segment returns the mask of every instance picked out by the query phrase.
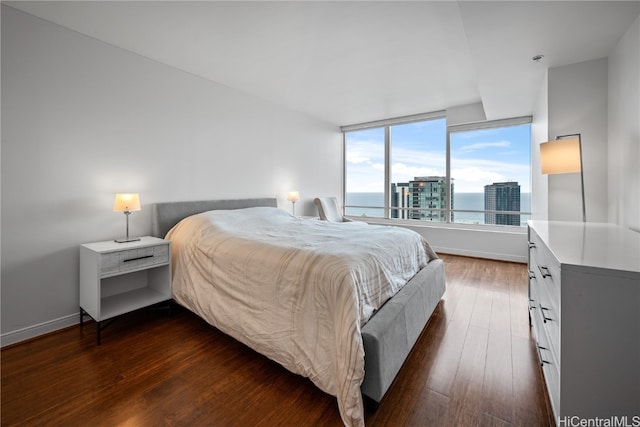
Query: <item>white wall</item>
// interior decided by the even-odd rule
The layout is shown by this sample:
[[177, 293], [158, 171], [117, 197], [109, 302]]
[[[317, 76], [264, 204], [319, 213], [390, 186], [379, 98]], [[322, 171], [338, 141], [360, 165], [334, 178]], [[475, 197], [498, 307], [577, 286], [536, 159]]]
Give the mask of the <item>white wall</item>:
[[540, 91], [534, 110], [531, 131], [531, 148], [532, 202], [532, 219], [537, 220], [548, 220], [548, 176], [541, 173], [540, 162], [540, 143], [549, 141], [548, 122], [548, 72], [546, 72], [541, 86]]
[[466, 227], [462, 225], [451, 224], [443, 226], [416, 225], [406, 226], [424, 236], [437, 253], [442, 253], [522, 263], [526, 263], [528, 254], [526, 229], [517, 227], [490, 226], [480, 227]]
[[447, 126], [453, 126], [459, 124], [464, 124], [485, 121], [486, 117], [483, 104], [481, 102], [477, 103], [469, 104], [448, 108], [446, 110], [446, 116]]
[[[555, 68], [548, 69], [548, 87], [541, 90], [540, 102], [534, 114], [533, 141], [535, 145], [547, 139], [536, 131], [537, 123], [548, 123], [548, 139], [553, 139], [557, 134], [582, 133], [585, 189], [587, 221], [615, 223], [640, 232], [640, 123], [640, 18], [637, 18], [618, 43], [609, 57]], [[548, 219], [581, 221], [581, 199], [579, 174], [548, 176]], [[544, 211], [545, 177], [539, 174], [538, 160], [532, 157], [533, 178], [534, 188], [539, 184], [533, 203], [534, 216]], [[548, 95], [546, 110], [544, 99]]]
[[640, 16], [635, 21], [622, 38], [609, 58], [609, 73], [608, 77], [609, 99], [608, 119], [609, 123], [608, 171], [609, 211], [609, 221], [640, 232], [640, 40]]
[[111, 211], [115, 192], [139, 192], [144, 209], [131, 215], [131, 233], [141, 235], [150, 233], [150, 203], [164, 201], [265, 196], [277, 196], [282, 207], [290, 210], [285, 193], [296, 188], [303, 199], [296, 206], [296, 214], [314, 214], [312, 199], [317, 195], [340, 195], [342, 190], [342, 136], [337, 127], [211, 82], [79, 34], [2, 5], [2, 212], [2, 240], [1, 325], [3, 345], [78, 322], [78, 244], [114, 238], [124, 233], [125, 215]]
[[[580, 133], [582, 138], [583, 167], [587, 222], [608, 222], [608, 207], [607, 162], [608, 140], [607, 121], [608, 114], [607, 101], [607, 58], [595, 60], [548, 69], [548, 132], [551, 139], [559, 135]], [[565, 174], [548, 176], [548, 207], [550, 220], [582, 221], [582, 203], [580, 174]]]

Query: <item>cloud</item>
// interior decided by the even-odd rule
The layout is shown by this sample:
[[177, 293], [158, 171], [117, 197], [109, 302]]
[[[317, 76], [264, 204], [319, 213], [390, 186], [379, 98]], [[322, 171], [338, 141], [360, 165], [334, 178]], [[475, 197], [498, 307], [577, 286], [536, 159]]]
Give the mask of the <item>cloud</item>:
[[409, 165], [402, 163], [394, 163], [392, 166], [392, 182], [407, 182], [412, 180], [416, 177], [427, 176], [445, 176], [444, 167], [443, 165], [441, 169], [437, 169], [431, 166], [423, 166]]
[[469, 152], [473, 151], [482, 150], [489, 148], [507, 148], [511, 146], [511, 141], [502, 140], [504, 141], [488, 142], [481, 142], [460, 146], [457, 151], [465, 152]]
[[413, 164], [418, 164], [422, 166], [432, 167], [433, 168], [442, 166], [446, 164], [446, 154], [445, 150], [430, 150], [432, 151], [400, 148], [401, 149], [392, 149], [392, 160], [394, 163]]
[[348, 163], [357, 164], [363, 163], [370, 162], [370, 158], [366, 156], [364, 156], [357, 152], [352, 151], [348, 151], [346, 157]]
[[467, 159], [456, 158], [452, 160], [451, 176], [455, 179], [455, 192], [484, 192], [484, 185], [491, 184], [495, 182], [516, 181], [522, 186], [521, 192], [529, 192], [529, 179], [530, 169], [528, 164], [521, 164], [491, 160]]
[[469, 167], [465, 168], [456, 168], [452, 169], [452, 175], [455, 179], [455, 182], [476, 183], [481, 183], [481, 185], [490, 184], [496, 182], [506, 181], [506, 177], [498, 172], [488, 170], [477, 167]]
[[384, 157], [384, 143], [376, 141], [363, 140], [349, 143], [346, 153], [346, 162], [352, 164], [371, 164], [375, 162], [380, 162], [384, 163], [383, 159]]

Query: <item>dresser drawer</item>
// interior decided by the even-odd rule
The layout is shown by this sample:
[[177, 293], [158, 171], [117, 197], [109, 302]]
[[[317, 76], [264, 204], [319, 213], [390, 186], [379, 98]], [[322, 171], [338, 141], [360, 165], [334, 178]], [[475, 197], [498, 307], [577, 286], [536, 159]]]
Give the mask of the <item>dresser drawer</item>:
[[547, 337], [546, 342], [549, 346], [549, 350], [553, 352], [558, 361], [560, 358], [560, 330], [559, 326], [560, 320], [560, 314], [556, 300], [555, 304], [553, 299], [550, 295], [547, 288], [547, 283], [539, 271], [535, 271], [535, 263], [529, 273], [529, 277], [530, 289], [529, 293], [530, 297], [530, 312], [536, 310], [536, 316], [539, 320], [539, 328], [544, 331]]
[[546, 291], [549, 297], [548, 303], [554, 306], [554, 309], [559, 312], [560, 302], [560, 287], [561, 271], [559, 262], [555, 257], [542, 242], [535, 232], [530, 231], [530, 269], [534, 271], [539, 279], [539, 283]]
[[155, 245], [157, 246], [146, 247], [119, 251], [104, 253], [100, 254], [100, 271], [101, 277], [112, 275], [133, 270], [146, 268], [157, 265], [162, 265], [168, 263], [169, 259], [169, 245]]
[[553, 406], [554, 414], [558, 414], [560, 402], [560, 367], [558, 355], [551, 343], [552, 338], [549, 335], [549, 329], [544, 322], [542, 312], [536, 303], [536, 307], [530, 311], [535, 335], [538, 359], [543, 372], [551, 402]]
[[560, 321], [560, 317], [558, 311], [552, 305], [548, 303], [548, 299], [544, 297], [544, 292], [542, 292], [536, 309], [539, 310], [542, 330], [546, 336], [546, 341], [548, 349], [553, 353], [555, 359], [559, 362], [560, 360], [560, 329], [559, 325]]
[[545, 381], [547, 385], [547, 391], [548, 391], [553, 412], [557, 416], [560, 412], [560, 374], [559, 365], [553, 357], [553, 355], [543, 349], [539, 349], [541, 358], [545, 361], [541, 363]]
[[[560, 314], [560, 293], [559, 278], [559, 273], [550, 273], [553, 274], [557, 274], [557, 276], [550, 276], [539, 272], [541, 292], [543, 292], [543, 301], [550, 306], [549, 308], [553, 309], [557, 314], [558, 318]], [[541, 271], [548, 271], [542, 268], [541, 268]], [[555, 277], [558, 277], [557, 281]]]
[[529, 273], [529, 306], [530, 316], [533, 316], [533, 311], [538, 309], [539, 302], [539, 285], [537, 282], [538, 279], [536, 274], [531, 268], [536, 266], [530, 265]]

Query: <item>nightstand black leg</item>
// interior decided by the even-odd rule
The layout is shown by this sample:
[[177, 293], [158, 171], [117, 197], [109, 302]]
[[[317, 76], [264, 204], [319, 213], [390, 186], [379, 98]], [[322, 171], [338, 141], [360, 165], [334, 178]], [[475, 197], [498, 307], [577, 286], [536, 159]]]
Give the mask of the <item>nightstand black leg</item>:
[[101, 332], [110, 325], [114, 322], [115, 322], [116, 318], [112, 318], [104, 321], [96, 321], [96, 337], [97, 345], [101, 345]]
[[[96, 321], [96, 339], [97, 345], [101, 345], [101, 331], [103, 328], [100, 321]], [[80, 327], [82, 328], [84, 324], [84, 317], [85, 315], [90, 316], [87, 312], [80, 308]], [[108, 326], [108, 324], [104, 326], [104, 327]]]

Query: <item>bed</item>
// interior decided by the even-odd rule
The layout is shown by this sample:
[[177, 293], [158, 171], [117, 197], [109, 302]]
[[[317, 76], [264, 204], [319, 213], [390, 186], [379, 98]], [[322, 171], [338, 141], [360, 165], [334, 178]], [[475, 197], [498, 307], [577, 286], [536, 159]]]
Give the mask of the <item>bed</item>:
[[[175, 300], [219, 329], [296, 373], [308, 377], [322, 390], [337, 397], [341, 417], [346, 426], [364, 426], [363, 396], [374, 402], [381, 401], [444, 293], [445, 288], [444, 265], [423, 239], [411, 231], [395, 227], [374, 226], [357, 222], [334, 224], [295, 217], [277, 208], [276, 198], [244, 199], [159, 203], [152, 206], [152, 234], [172, 241], [172, 291]], [[388, 256], [392, 247], [411, 255], [394, 257]], [[385, 253], [381, 260], [374, 256], [376, 251]], [[371, 245], [374, 236], [385, 239]], [[370, 294], [366, 289], [375, 288]]]

